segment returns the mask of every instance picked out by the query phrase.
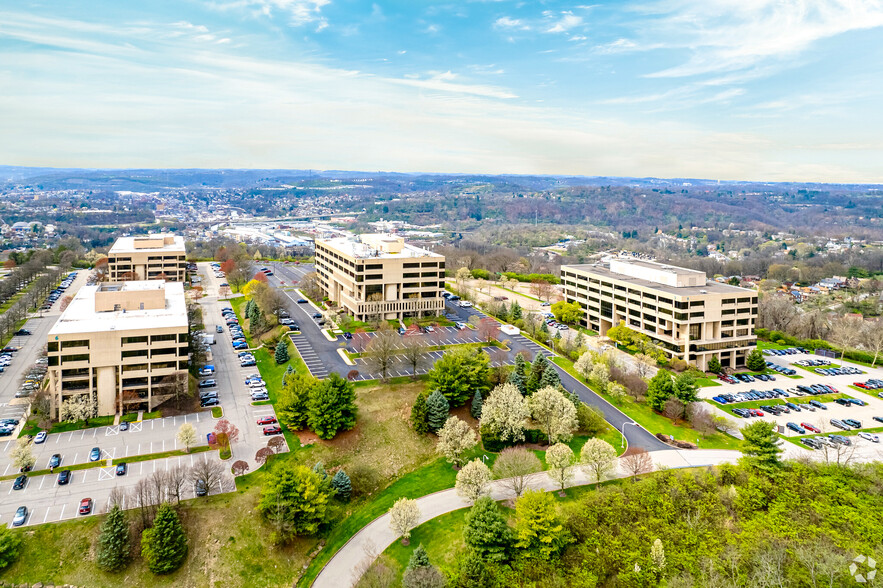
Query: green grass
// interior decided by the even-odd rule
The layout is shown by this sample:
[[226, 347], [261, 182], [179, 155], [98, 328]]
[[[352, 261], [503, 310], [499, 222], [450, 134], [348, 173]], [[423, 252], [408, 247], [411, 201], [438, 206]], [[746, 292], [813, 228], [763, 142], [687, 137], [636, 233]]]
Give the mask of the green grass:
[[149, 420], [158, 418], [162, 418], [162, 411], [160, 410], [155, 410], [157, 411], [147, 412], [143, 414], [142, 420]]
[[[636, 422], [652, 433], [670, 435], [676, 439], [697, 444], [703, 449], [738, 449], [740, 445], [740, 440], [720, 432], [709, 435], [705, 435], [689, 427], [676, 424], [663, 415], [657, 413], [646, 404], [636, 402], [631, 398], [627, 398], [620, 403], [614, 402], [611, 397], [592, 388], [597, 394], [612, 404]], [[573, 362], [560, 357], [556, 357], [551, 360], [581, 382], [585, 381], [573, 370]]]
[[440, 326], [445, 327], [454, 326], [455, 323], [443, 316], [432, 316], [417, 319], [419, 318], [410, 317], [404, 319], [404, 325], [409, 326], [416, 323], [422, 327], [431, 326]]
[[766, 341], [759, 339], [757, 341], [757, 348], [761, 350], [770, 349], [789, 349], [795, 346], [784, 345], [772, 342], [773, 341]]
[[137, 421], [138, 417], [138, 413], [136, 412], [131, 412], [133, 413], [128, 413], [121, 416], [120, 418], [120, 422], [133, 422]]
[[218, 406], [214, 406], [213, 408], [212, 406], [212, 416], [215, 418], [221, 418], [223, 415], [223, 411], [222, 407]]
[[838, 368], [842, 366], [838, 364], [832, 363], [831, 364], [822, 366], [805, 366], [797, 364], [792, 364], [794, 367], [816, 374], [815, 370], [819, 367], [827, 369], [832, 368]]
[[[498, 341], [492, 341], [488, 342], [475, 342], [450, 344], [425, 346], [424, 352], [441, 351], [462, 347], [475, 349], [477, 351], [486, 347], [494, 347], [507, 350], [510, 348]], [[350, 352], [344, 348], [344, 353], [351, 359], [361, 358], [367, 356], [368, 352]], [[396, 349], [392, 351], [392, 355], [402, 355], [406, 351], [402, 349]]]
[[697, 378], [695, 382], [698, 386], [702, 387], [706, 387], [721, 386], [721, 382], [707, 377], [703, 377], [701, 378]]
[[814, 437], [824, 437], [830, 434], [836, 434], [844, 436], [857, 436], [860, 432], [872, 433], [876, 433], [878, 434], [883, 433], [883, 427], [875, 427], [871, 428], [865, 428], [858, 430], [845, 431], [839, 430], [835, 432], [831, 433], [800, 435], [790, 436], [780, 435], [778, 436], [805, 449], [807, 447], [799, 442], [799, 439]]
[[[89, 419], [88, 424], [84, 421], [78, 421], [71, 423], [66, 422], [53, 424], [47, 433], [60, 433], [113, 425], [115, 419], [115, 415], [108, 415]], [[39, 427], [36, 419], [30, 419], [23, 428], [19, 436], [29, 435], [35, 435], [41, 431]]]

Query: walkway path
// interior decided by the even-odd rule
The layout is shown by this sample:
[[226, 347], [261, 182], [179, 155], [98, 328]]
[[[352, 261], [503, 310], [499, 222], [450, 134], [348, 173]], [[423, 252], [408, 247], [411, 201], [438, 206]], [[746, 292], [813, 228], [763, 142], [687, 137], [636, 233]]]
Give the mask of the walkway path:
[[[362, 574], [379, 555], [398, 538], [389, 526], [389, 514], [384, 514], [365, 526], [338, 551], [322, 570], [312, 586], [316, 588], [341, 588], [354, 586]], [[655, 468], [679, 468], [709, 466], [735, 462], [741, 455], [739, 451], [717, 450], [678, 450], [670, 449], [651, 453]], [[468, 507], [470, 503], [458, 496], [453, 488], [416, 499], [420, 509], [420, 524], [446, 513]], [[549, 491], [556, 490], [559, 486], [544, 472], [534, 475], [528, 487]], [[496, 480], [491, 485], [491, 495], [496, 501], [512, 498], [513, 494]], [[570, 487], [590, 484], [594, 482], [585, 471], [578, 469]], [[610, 478], [624, 478], [630, 475], [620, 463], [617, 473]]]

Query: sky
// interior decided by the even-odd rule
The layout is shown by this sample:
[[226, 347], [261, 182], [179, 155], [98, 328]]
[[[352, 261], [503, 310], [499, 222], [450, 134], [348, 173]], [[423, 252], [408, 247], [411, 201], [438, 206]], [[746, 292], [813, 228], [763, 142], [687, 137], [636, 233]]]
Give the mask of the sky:
[[621, 0], [588, 4], [550, 0], [410, 0], [366, 2], [351, 0], [68, 0], [54, 3], [7, 0], [0, 4], [0, 164], [92, 168], [273, 168], [452, 173], [557, 174], [778, 181], [883, 182], [883, 0]]

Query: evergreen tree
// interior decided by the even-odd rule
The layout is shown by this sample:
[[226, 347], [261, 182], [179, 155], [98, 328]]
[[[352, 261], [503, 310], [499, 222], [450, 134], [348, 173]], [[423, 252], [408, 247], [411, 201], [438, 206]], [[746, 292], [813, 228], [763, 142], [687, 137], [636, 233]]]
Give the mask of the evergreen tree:
[[717, 356], [712, 356], [708, 363], [708, 371], [717, 374], [721, 372], [722, 367], [720, 362]]
[[659, 412], [663, 410], [665, 403], [670, 397], [674, 395], [674, 386], [671, 373], [661, 368], [654, 377], [649, 381], [646, 396], [648, 405], [655, 410]]
[[750, 370], [756, 372], [763, 372], [766, 368], [766, 362], [760, 349], [755, 348], [748, 355], [746, 359], [746, 367]]
[[528, 364], [521, 353], [518, 353], [515, 358], [514, 368], [514, 372], [517, 372], [522, 375], [526, 379], [527, 368]]
[[20, 534], [12, 531], [4, 524], [0, 526], [0, 571], [14, 563], [19, 556], [21, 551], [22, 541]]
[[279, 421], [291, 430], [301, 430], [307, 426], [309, 414], [309, 399], [315, 390], [323, 385], [307, 372], [294, 372], [287, 377], [285, 384], [279, 392], [276, 405], [276, 411]]
[[543, 372], [538, 389], [549, 387], [558, 388], [561, 384], [560, 378], [556, 370], [550, 366]]
[[438, 430], [444, 425], [448, 418], [449, 414], [449, 403], [442, 393], [435, 389], [428, 397], [426, 401], [427, 413], [427, 421], [430, 431], [434, 432]]
[[526, 391], [528, 395], [532, 395], [540, 387], [540, 383], [549, 361], [543, 353], [538, 353], [531, 365], [530, 372], [526, 382]]
[[476, 392], [473, 398], [471, 406], [470, 411], [471, 416], [476, 419], [480, 419], [483, 405], [483, 399], [480, 392]]
[[308, 423], [311, 429], [322, 439], [332, 439], [338, 431], [349, 430], [355, 426], [357, 410], [355, 402], [355, 393], [352, 384], [333, 371], [328, 378], [313, 390], [308, 402]]
[[341, 469], [336, 472], [331, 481], [331, 485], [335, 490], [338, 497], [342, 500], [347, 501], [350, 499], [352, 491], [352, 486], [350, 477], [346, 474], [344, 470]]
[[152, 527], [143, 531], [141, 540], [142, 555], [149, 569], [156, 574], [166, 574], [178, 569], [186, 557], [188, 548], [186, 535], [175, 510], [167, 503], [163, 503], [158, 510]]
[[516, 300], [512, 305], [510, 313], [512, 321], [516, 321], [522, 319], [523, 315], [521, 306], [519, 304]]
[[515, 386], [524, 397], [527, 393], [526, 381], [524, 375], [516, 369], [509, 374], [508, 382]]
[[421, 543], [415, 548], [410, 557], [406, 570], [414, 569], [420, 567], [429, 567], [431, 563], [425, 549]]
[[97, 563], [100, 568], [106, 571], [113, 572], [121, 569], [128, 563], [130, 554], [130, 539], [129, 526], [124, 512], [118, 505], [114, 505], [100, 527], [97, 552]]
[[512, 531], [508, 525], [505, 517], [494, 500], [487, 496], [483, 496], [476, 501], [465, 517], [464, 534], [464, 542], [486, 561], [505, 561], [513, 540]]
[[290, 363], [287, 367], [285, 372], [282, 377], [282, 386], [285, 387], [287, 383], [289, 377], [294, 373], [294, 369], [292, 365]]
[[254, 305], [254, 304], [253, 300], [249, 299], [246, 303], [244, 309], [244, 315], [246, 318], [250, 318], [251, 312]]
[[423, 390], [418, 396], [412, 407], [411, 418], [411, 424], [415, 431], [421, 434], [429, 433], [427, 398], [427, 393]]
[[288, 362], [290, 358], [289, 357], [287, 341], [283, 339], [277, 343], [274, 357], [277, 364], [282, 364]]
[[775, 424], [767, 421], [757, 421], [740, 429], [743, 436], [742, 447], [743, 459], [750, 465], [768, 474], [779, 468], [781, 464], [779, 457], [783, 450], [779, 446], [779, 440], [775, 430]]
[[324, 466], [324, 462], [319, 461], [312, 467], [312, 472], [318, 475], [322, 481], [327, 479], [328, 475], [326, 470]]

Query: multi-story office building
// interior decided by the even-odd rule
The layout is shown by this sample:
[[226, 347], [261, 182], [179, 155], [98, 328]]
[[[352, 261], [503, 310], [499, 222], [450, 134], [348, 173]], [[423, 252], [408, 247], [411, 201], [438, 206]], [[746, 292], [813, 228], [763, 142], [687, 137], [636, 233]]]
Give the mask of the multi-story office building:
[[341, 306], [357, 320], [363, 321], [377, 319], [400, 319], [405, 317], [436, 315], [444, 311], [444, 300], [441, 295], [444, 289], [445, 258], [433, 252], [407, 244], [403, 238], [386, 234], [367, 234], [352, 238], [317, 239], [315, 246], [315, 266], [321, 288], [330, 301]]
[[683, 359], [704, 370], [711, 356], [717, 356], [724, 368], [743, 365], [747, 354], [756, 346], [755, 327], [757, 316], [758, 295], [755, 291], [709, 281], [703, 272], [646, 261], [626, 259], [613, 259], [604, 264], [562, 266], [561, 273], [566, 301], [578, 303], [585, 311], [583, 325], [604, 335], [610, 327], [623, 322], [630, 328], [647, 335], [673, 357]]
[[89, 394], [96, 403], [98, 416], [141, 409], [151, 410], [173, 394], [176, 386], [186, 385], [188, 362], [188, 324], [183, 284], [158, 281], [131, 281], [119, 283], [106, 283], [81, 288], [48, 334], [48, 373], [53, 413], [57, 417], [61, 402], [74, 395]]
[[108, 280], [112, 282], [128, 280], [162, 280], [182, 282], [186, 279], [186, 251], [183, 237], [168, 235], [150, 235], [146, 236], [119, 237], [108, 253]]

